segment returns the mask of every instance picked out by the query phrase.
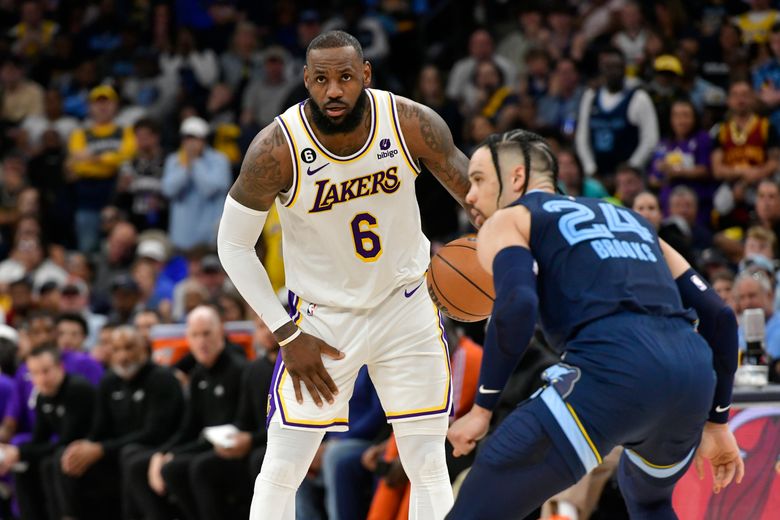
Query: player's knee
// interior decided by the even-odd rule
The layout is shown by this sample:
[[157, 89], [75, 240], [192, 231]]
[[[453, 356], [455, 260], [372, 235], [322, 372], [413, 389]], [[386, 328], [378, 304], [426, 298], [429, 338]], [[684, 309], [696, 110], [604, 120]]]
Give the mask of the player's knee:
[[449, 480], [449, 476], [446, 462], [446, 458], [443, 450], [434, 449], [426, 454], [420, 467], [418, 477], [421, 485], [431, 485], [439, 483], [444, 479]]
[[295, 490], [298, 486], [295, 476], [295, 467], [293, 463], [289, 461], [266, 457], [263, 464], [260, 472], [255, 482], [255, 490], [264, 482], [273, 485]]

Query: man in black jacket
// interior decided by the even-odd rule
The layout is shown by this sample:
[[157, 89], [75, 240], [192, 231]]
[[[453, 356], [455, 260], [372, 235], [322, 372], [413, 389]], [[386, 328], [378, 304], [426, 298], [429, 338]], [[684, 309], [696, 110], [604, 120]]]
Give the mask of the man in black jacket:
[[128, 326], [121, 326], [114, 331], [112, 337], [111, 369], [103, 378], [98, 389], [96, 416], [89, 438], [72, 442], [62, 453], [56, 483], [63, 514], [75, 518], [118, 518], [120, 507], [120, 452], [130, 445], [141, 445], [152, 448], [160, 445], [174, 432], [179, 422], [183, 405], [183, 397], [180, 385], [171, 371], [151, 363], [143, 338], [136, 330]]
[[60, 351], [55, 344], [49, 343], [36, 348], [28, 355], [27, 362], [30, 375], [38, 395], [35, 407], [36, 420], [32, 438], [29, 442], [16, 446], [9, 444], [1, 444], [2, 460], [0, 464], [0, 474], [5, 475], [9, 470], [14, 470], [17, 499], [22, 517], [29, 520], [42, 520], [59, 516], [52, 496], [51, 477], [56, 466], [53, 455], [56, 450], [87, 434], [93, 416], [95, 400], [95, 390], [89, 382], [77, 375], [66, 374]]
[[140, 454], [128, 462], [131, 498], [139, 507], [146, 519], [164, 520], [172, 517], [167, 497], [173, 498], [185, 519], [198, 520], [193, 491], [189, 483], [190, 467], [199, 455], [212, 450], [212, 445], [200, 434], [205, 427], [232, 423], [235, 419], [241, 392], [242, 375], [246, 364], [241, 358], [226, 351], [224, 337], [219, 316], [213, 307], [201, 306], [191, 311], [187, 319], [186, 338], [197, 364], [191, 373], [189, 388], [190, 401], [180, 428], [169, 441], [153, 453]]
[[279, 346], [272, 333], [260, 319], [256, 319], [256, 334], [267, 347], [263, 356], [250, 363], [244, 371], [241, 386], [241, 393], [237, 415], [233, 423], [239, 431], [232, 436], [230, 447], [215, 445], [213, 449], [196, 457], [189, 467], [189, 480], [200, 519], [221, 518], [248, 518], [253, 484], [262, 464], [267, 438], [266, 423], [267, 399]]

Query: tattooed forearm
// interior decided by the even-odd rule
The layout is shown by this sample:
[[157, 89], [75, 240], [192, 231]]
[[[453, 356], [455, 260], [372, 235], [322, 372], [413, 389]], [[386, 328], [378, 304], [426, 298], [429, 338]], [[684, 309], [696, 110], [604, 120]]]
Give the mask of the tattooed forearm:
[[274, 123], [260, 132], [255, 138], [245, 156], [238, 178], [230, 191], [230, 195], [238, 202], [248, 207], [264, 211], [268, 209], [279, 192], [289, 187], [291, 180], [291, 173], [288, 168], [283, 168], [282, 159], [287, 153], [287, 146], [281, 129], [278, 124]]

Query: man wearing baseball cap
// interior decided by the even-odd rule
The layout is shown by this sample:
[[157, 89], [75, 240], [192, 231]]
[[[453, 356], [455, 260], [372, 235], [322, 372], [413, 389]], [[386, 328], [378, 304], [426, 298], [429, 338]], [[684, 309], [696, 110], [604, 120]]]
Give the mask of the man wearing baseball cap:
[[231, 186], [232, 178], [228, 158], [208, 145], [207, 139], [210, 133], [210, 126], [203, 118], [192, 116], [183, 120], [180, 129], [181, 145], [179, 150], [169, 155], [165, 163], [162, 181], [162, 192], [170, 201], [169, 237], [172, 244], [178, 250], [188, 250], [200, 244], [215, 244], [217, 227], [222, 214], [223, 200]]
[[134, 155], [136, 146], [135, 138], [131, 128], [123, 128], [115, 122], [119, 98], [114, 88], [109, 85], [99, 85], [89, 92], [89, 123], [84, 128], [75, 130], [70, 137], [68, 145], [67, 171], [75, 180], [76, 209], [75, 220], [79, 249], [84, 252], [91, 252], [98, 249], [100, 233], [100, 209], [107, 205], [113, 193], [116, 178], [120, 165]]

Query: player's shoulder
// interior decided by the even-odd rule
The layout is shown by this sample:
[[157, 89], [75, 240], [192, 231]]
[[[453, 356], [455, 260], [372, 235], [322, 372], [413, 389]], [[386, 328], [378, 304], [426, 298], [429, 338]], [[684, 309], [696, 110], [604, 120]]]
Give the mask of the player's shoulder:
[[531, 215], [530, 211], [524, 205], [516, 205], [500, 209], [484, 222], [479, 232], [480, 240], [484, 237], [489, 238], [493, 237], [516, 238], [521, 237], [527, 241], [530, 227]]

